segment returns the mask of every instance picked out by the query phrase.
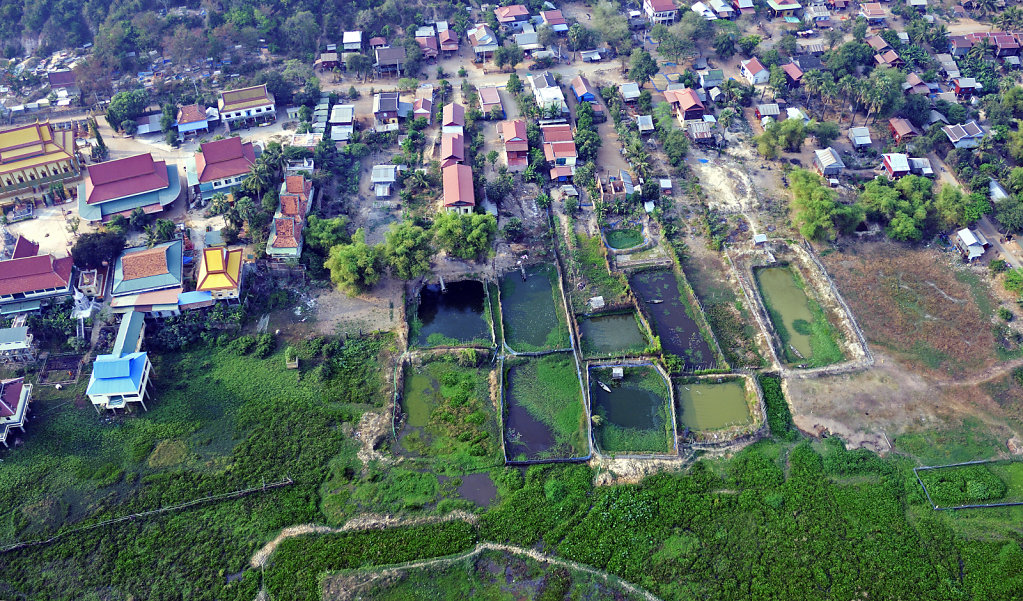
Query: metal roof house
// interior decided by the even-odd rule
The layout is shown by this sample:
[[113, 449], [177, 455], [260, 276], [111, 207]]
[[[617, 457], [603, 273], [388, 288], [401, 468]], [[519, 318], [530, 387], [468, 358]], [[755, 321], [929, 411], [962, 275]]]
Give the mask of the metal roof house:
[[0, 329], [0, 363], [19, 363], [34, 360], [33, 345], [33, 336], [29, 333], [28, 326], [21, 326], [5, 328]]
[[0, 315], [10, 315], [38, 310], [45, 303], [71, 295], [73, 288], [73, 261], [72, 256], [57, 258], [49, 254], [38, 254], [39, 245], [19, 236], [10, 259], [0, 261]]
[[845, 167], [843, 162], [834, 148], [830, 146], [824, 149], [818, 149], [814, 151], [814, 165], [818, 173], [823, 176], [828, 177], [840, 174]]
[[242, 248], [229, 249], [221, 246], [203, 249], [202, 257], [197, 279], [196, 290], [210, 292], [213, 299], [235, 299], [239, 297], [243, 274], [242, 265]]
[[984, 135], [982, 128], [974, 121], [969, 122], [961, 125], [960, 124], [942, 127], [942, 130], [955, 148], [973, 148], [977, 147]]
[[954, 240], [955, 244], [967, 262], [971, 262], [975, 259], [983, 256], [989, 243], [980, 231], [965, 228], [957, 232]]
[[855, 150], [857, 149], [871, 146], [872, 142], [870, 134], [869, 128], [860, 126], [861, 127], [853, 127], [849, 129], [848, 136]]
[[79, 215], [83, 220], [94, 223], [109, 221], [115, 215], [129, 216], [135, 209], [140, 208], [147, 214], [159, 213], [181, 197], [182, 188], [180, 176], [177, 167], [164, 161], [155, 161], [150, 153], [94, 164], [86, 167], [84, 181], [79, 185], [78, 200]]
[[98, 413], [103, 409], [115, 410], [129, 407], [129, 403], [139, 403], [146, 410], [145, 399], [149, 394], [149, 386], [152, 373], [152, 366], [146, 352], [132, 352], [119, 355], [111, 354], [98, 356], [94, 362], [89, 384], [86, 393]]

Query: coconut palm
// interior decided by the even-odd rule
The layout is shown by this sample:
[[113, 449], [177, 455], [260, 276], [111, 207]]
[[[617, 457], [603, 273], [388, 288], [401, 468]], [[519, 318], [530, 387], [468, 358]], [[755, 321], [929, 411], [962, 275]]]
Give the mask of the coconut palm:
[[271, 176], [277, 177], [283, 172], [287, 164], [287, 158], [280, 143], [274, 142], [269, 142], [259, 159], [267, 168]]
[[249, 174], [242, 183], [242, 188], [253, 193], [257, 198], [261, 198], [263, 194], [269, 187], [272, 181], [272, 176], [266, 164], [262, 161], [255, 161], [250, 169]]

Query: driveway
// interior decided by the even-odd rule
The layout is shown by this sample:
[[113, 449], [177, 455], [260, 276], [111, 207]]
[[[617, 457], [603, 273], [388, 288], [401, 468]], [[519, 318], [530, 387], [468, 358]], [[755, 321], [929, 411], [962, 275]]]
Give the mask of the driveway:
[[997, 230], [986, 214], [976, 223], [976, 229], [980, 231], [987, 239], [993, 248], [999, 252], [999, 257], [1009, 263], [1012, 268], [1017, 269], [1023, 267], [1023, 263], [1017, 255], [1011, 251], [1003, 241], [1001, 233]]

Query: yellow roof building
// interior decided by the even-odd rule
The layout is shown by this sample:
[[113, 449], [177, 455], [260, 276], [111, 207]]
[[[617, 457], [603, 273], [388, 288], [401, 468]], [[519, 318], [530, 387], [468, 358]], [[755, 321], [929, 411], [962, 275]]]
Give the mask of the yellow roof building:
[[78, 175], [79, 169], [74, 154], [74, 134], [69, 130], [54, 130], [49, 123], [35, 123], [6, 130], [0, 132], [0, 182], [6, 186], [19, 183], [15, 176], [23, 176], [30, 173], [34, 179], [67, 174], [68, 178]]
[[213, 292], [233, 291], [237, 292], [240, 288], [241, 277], [242, 249], [227, 250], [223, 247], [204, 248], [198, 278], [197, 290]]

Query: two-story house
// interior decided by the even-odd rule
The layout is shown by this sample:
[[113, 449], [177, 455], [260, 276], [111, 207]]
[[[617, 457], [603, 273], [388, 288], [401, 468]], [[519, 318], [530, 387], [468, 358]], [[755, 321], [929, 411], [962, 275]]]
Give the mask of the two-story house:
[[276, 118], [276, 109], [274, 96], [267, 91], [267, 85], [263, 85], [221, 92], [218, 102], [218, 107], [221, 120], [226, 123], [229, 129], [267, 122], [273, 122]]
[[508, 170], [512, 172], [522, 172], [529, 163], [527, 130], [525, 120], [517, 119], [502, 122], [500, 132], [504, 142], [506, 159]]
[[38, 310], [45, 304], [71, 296], [73, 289], [72, 282], [73, 260], [70, 256], [57, 258], [49, 254], [39, 254], [39, 245], [19, 235], [10, 259], [0, 261], [0, 315], [10, 315]]
[[643, 10], [649, 20], [655, 24], [670, 24], [675, 22], [677, 12], [677, 8], [673, 0], [643, 0]]

